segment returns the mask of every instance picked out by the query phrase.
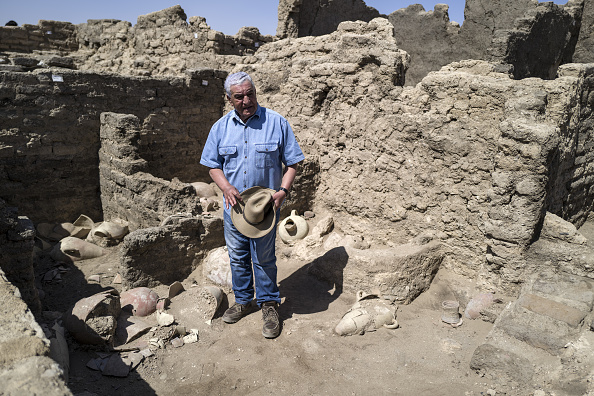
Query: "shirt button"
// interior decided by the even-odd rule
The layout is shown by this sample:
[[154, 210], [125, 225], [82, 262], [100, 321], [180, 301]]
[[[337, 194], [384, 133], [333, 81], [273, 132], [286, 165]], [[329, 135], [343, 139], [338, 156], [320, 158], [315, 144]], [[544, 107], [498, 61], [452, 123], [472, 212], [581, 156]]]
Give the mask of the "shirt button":
[[247, 156], [243, 157], [247, 159]]
[[248, 171], [244, 171], [244, 174], [248, 173], [246, 172]]
[[246, 145], [248, 142], [249, 141], [245, 141]]

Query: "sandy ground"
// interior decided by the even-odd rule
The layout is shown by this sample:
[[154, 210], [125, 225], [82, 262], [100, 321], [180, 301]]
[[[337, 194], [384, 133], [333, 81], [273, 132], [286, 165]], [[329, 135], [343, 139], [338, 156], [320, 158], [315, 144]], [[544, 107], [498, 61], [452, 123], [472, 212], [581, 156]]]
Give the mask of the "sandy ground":
[[[441, 321], [441, 301], [452, 298], [451, 285], [469, 281], [456, 278], [442, 270], [438, 274], [430, 289], [409, 305], [397, 307], [397, 319], [400, 327], [396, 329], [382, 329], [362, 335], [340, 336], [334, 333], [335, 326], [355, 301], [355, 296], [338, 292], [307, 274], [304, 268], [306, 264], [279, 256], [279, 283], [283, 301], [279, 309], [283, 324], [281, 335], [275, 339], [266, 339], [261, 335], [262, 322], [260, 310], [255, 311], [235, 324], [225, 324], [220, 317], [233, 298], [230, 292], [209, 324], [199, 315], [182, 315], [180, 304], [184, 292], [173, 299], [170, 308], [181, 326], [199, 329], [199, 341], [176, 348], [169, 344], [146, 359], [125, 378], [105, 376], [87, 367], [87, 362], [99, 356], [105, 349], [81, 345], [69, 338], [70, 358], [69, 386], [74, 394], [121, 395], [270, 395], [274, 394], [299, 395], [479, 395], [494, 394], [495, 386], [479, 376], [468, 367], [475, 348], [483, 342], [493, 324], [480, 320], [466, 320], [456, 328]], [[111, 283], [120, 265], [116, 247], [106, 256], [69, 265], [60, 282], [45, 284], [44, 310], [64, 312], [80, 299], [109, 287], [120, 287]], [[192, 281], [203, 282], [198, 271], [182, 283], [190, 291]], [[86, 281], [89, 275], [102, 275], [100, 284]], [[135, 343], [140, 345], [155, 334], [147, 334]], [[162, 296], [167, 295], [167, 287], [154, 288]], [[153, 315], [146, 320], [157, 323]], [[41, 264], [37, 271], [47, 270]]]

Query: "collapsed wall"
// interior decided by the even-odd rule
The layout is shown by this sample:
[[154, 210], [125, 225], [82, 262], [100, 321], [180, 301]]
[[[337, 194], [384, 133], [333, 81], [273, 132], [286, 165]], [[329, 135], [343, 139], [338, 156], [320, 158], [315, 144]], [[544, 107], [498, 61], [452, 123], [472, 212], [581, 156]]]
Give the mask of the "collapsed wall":
[[[139, 141], [146, 131], [142, 131], [141, 123], [137, 116], [104, 112], [101, 116], [101, 133], [100, 164], [101, 196], [104, 219], [116, 222], [124, 222], [132, 232], [126, 236], [120, 250], [121, 272], [124, 287], [131, 288], [143, 286], [150, 287], [182, 280], [195, 270], [210, 250], [224, 245], [222, 216], [208, 213], [201, 207], [201, 198], [191, 184], [181, 182], [176, 178], [170, 181], [159, 178], [148, 172], [148, 161], [141, 157]], [[167, 137], [167, 130], [150, 130], [150, 132]]]
[[[40, 69], [30, 73], [0, 72], [0, 115], [3, 121], [0, 131], [0, 165], [0, 196], [11, 206], [15, 206], [35, 222], [49, 222], [72, 221], [83, 213], [95, 219], [102, 219], [99, 189], [99, 147], [100, 113], [110, 111], [136, 115], [145, 121], [144, 133], [140, 140], [141, 155], [148, 161], [148, 171], [157, 177], [168, 179], [177, 177], [185, 181], [197, 181], [208, 177], [208, 173], [197, 163], [210, 127], [220, 116], [223, 106], [222, 83], [225, 73], [206, 69], [189, 71], [184, 78], [148, 78], [89, 73], [60, 69]], [[162, 134], [153, 133], [155, 128], [161, 130]]]
[[[449, 20], [447, 4], [437, 4], [433, 11], [426, 12], [422, 5], [414, 4], [385, 16], [394, 25], [394, 35], [399, 47], [410, 54], [411, 62], [406, 78], [406, 85], [415, 85], [431, 71], [435, 71], [452, 62], [468, 59], [480, 59], [514, 65], [516, 78], [535, 77], [553, 79], [559, 64], [570, 62], [580, 31], [584, 0], [571, 0], [563, 7], [550, 2], [539, 3], [531, 0], [496, 0], [492, 1], [466, 0], [465, 20], [462, 26]], [[277, 32], [278, 37], [301, 37], [326, 34], [334, 30], [340, 21], [357, 20], [370, 21], [374, 12], [361, 13], [359, 9], [365, 6], [363, 1], [335, 0], [322, 4], [286, 0], [279, 3], [279, 21]], [[328, 18], [318, 17], [317, 12], [336, 8], [346, 10]], [[297, 28], [286, 29], [289, 25]]]
[[478, 276], [489, 286], [513, 289], [523, 280], [522, 253], [536, 238], [547, 210], [570, 217], [576, 225], [583, 223], [591, 210], [593, 178], [591, 167], [584, 162], [591, 160], [590, 103], [582, 99], [590, 96], [591, 68], [575, 65], [563, 69], [564, 77], [554, 80], [528, 79], [517, 81], [497, 65], [479, 61], [455, 63], [427, 77], [415, 88], [400, 88], [408, 59], [397, 47], [390, 24], [380, 17], [370, 22], [343, 22], [335, 33], [325, 36], [282, 40], [265, 46], [247, 63], [236, 67], [251, 73], [259, 89], [259, 100], [287, 117], [293, 126], [308, 161], [317, 163], [320, 171], [313, 201], [318, 209], [333, 211], [336, 225], [349, 233], [362, 235], [373, 244], [402, 244], [413, 238], [442, 240], [451, 250], [445, 264], [470, 276]]
[[306, 0], [280, 0], [278, 7], [278, 23], [276, 35], [280, 38], [312, 36], [326, 35], [335, 31], [341, 22], [349, 20], [359, 20], [367, 22], [377, 17], [382, 16], [377, 10], [372, 7], [367, 6], [363, 0], [328, 0], [324, 1]]
[[59, 53], [69, 53], [78, 50], [78, 43], [76, 39], [76, 26], [69, 22], [49, 21], [41, 20], [38, 25], [8, 26], [0, 27], [0, 51], [5, 51], [24, 52], [29, 53], [35, 51], [55, 51]]
[[138, 17], [136, 25], [132, 26], [130, 22], [111, 19], [90, 20], [86, 23], [76, 25], [66, 22], [40, 21], [38, 25], [26, 25], [22, 27], [0, 27], [0, 59], [0, 70], [31, 70], [56, 61], [48, 55], [59, 56], [60, 66], [89, 71], [115, 73], [138, 76], [183, 75], [188, 69], [205, 68], [228, 69], [239, 61], [242, 56], [255, 53], [261, 45], [273, 41], [274, 36], [262, 35], [256, 27], [242, 27], [233, 37], [209, 28], [204, 17], [195, 16], [188, 19], [182, 8], [178, 5], [166, 9]]

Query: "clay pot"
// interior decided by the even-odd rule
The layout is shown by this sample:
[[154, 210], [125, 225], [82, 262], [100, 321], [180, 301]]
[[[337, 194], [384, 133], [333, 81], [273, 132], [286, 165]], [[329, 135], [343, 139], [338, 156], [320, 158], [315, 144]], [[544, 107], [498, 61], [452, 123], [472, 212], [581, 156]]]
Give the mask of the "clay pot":
[[97, 245], [106, 247], [111, 246], [115, 246], [128, 234], [129, 230], [127, 226], [123, 226], [113, 222], [104, 221], [90, 231], [86, 239], [89, 242], [91, 242]]
[[112, 342], [115, 334], [117, 323], [117, 317], [119, 316], [121, 309], [119, 296], [117, 290], [111, 289], [80, 300], [75, 305], [72, 310], [65, 315], [64, 320], [65, 326], [75, 339], [81, 343], [94, 345]]
[[297, 215], [297, 211], [293, 210], [290, 215], [281, 222], [278, 228], [279, 232], [279, 236], [284, 243], [289, 243], [293, 241], [305, 238], [309, 231], [309, 227], [307, 221], [302, 217]]
[[210, 309], [206, 315], [210, 318], [214, 317], [214, 316], [220, 305], [223, 299], [224, 295], [223, 291], [219, 287], [213, 286], [204, 286], [204, 290], [208, 291], [207, 297], [209, 300], [209, 307]]
[[131, 313], [136, 316], [147, 316], [155, 312], [159, 298], [158, 294], [149, 288], [145, 287], [139, 287], [121, 293], [120, 298], [120, 302], [122, 309]]
[[191, 184], [194, 188], [198, 197], [205, 198], [214, 197], [217, 195], [214, 189], [210, 184], [203, 182], [193, 182], [195, 183], [191, 183]]
[[344, 316], [335, 328], [335, 332], [340, 335], [349, 335], [362, 334], [382, 328], [395, 329], [399, 327], [396, 317], [396, 309], [390, 304], [384, 300], [378, 298], [378, 296], [373, 294], [366, 294], [360, 291], [356, 294], [358, 300]]
[[75, 237], [66, 237], [55, 245], [50, 254], [53, 259], [57, 261], [64, 261], [71, 262], [94, 258], [103, 256], [106, 252], [100, 247]]

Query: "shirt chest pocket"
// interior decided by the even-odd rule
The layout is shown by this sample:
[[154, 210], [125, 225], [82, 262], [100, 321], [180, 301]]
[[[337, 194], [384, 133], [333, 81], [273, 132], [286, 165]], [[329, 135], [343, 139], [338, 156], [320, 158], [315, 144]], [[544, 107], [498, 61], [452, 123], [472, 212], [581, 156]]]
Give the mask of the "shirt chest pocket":
[[231, 171], [236, 169], [238, 165], [237, 156], [238, 158], [237, 147], [235, 146], [227, 146], [223, 147], [219, 147], [218, 151], [220, 156], [223, 157], [223, 171], [227, 170]]
[[256, 167], [261, 169], [268, 168], [276, 167], [279, 161], [278, 148], [278, 143], [269, 143], [265, 144], [255, 144], [256, 156]]

